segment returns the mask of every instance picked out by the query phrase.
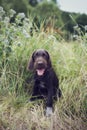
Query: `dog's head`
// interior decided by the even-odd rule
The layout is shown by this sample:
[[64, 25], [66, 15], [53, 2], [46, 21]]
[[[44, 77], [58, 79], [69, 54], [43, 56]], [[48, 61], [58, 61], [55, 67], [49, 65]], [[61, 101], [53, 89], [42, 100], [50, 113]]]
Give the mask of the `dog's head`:
[[42, 76], [44, 74], [45, 70], [51, 68], [51, 62], [49, 54], [46, 50], [42, 49], [37, 49], [39, 50], [34, 51], [29, 61], [28, 65], [28, 69], [31, 70], [35, 70], [39, 76]]

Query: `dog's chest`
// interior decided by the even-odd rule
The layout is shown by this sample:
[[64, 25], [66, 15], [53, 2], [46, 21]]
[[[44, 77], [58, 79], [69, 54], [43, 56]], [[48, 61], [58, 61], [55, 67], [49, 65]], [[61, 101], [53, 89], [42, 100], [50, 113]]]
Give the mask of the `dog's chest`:
[[41, 81], [39, 85], [40, 85], [40, 88], [46, 88], [46, 87], [45, 83]]
[[43, 82], [41, 81], [39, 85], [39, 91], [41, 95], [45, 96], [49, 93], [48, 92], [45, 82]]

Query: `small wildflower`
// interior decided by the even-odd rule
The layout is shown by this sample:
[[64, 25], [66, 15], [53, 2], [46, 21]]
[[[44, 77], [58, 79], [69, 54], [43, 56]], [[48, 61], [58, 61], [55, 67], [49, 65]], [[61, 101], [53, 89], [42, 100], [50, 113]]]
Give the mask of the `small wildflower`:
[[2, 17], [0, 15], [0, 21], [2, 21]]
[[17, 18], [20, 19], [20, 20], [25, 18], [25, 14], [23, 13], [18, 13]]
[[9, 17], [5, 17], [4, 20], [5, 23], [9, 23], [10, 20]]
[[22, 22], [21, 20], [25, 18], [25, 14], [23, 13], [18, 13], [17, 17], [16, 18], [16, 23], [18, 24]]
[[0, 12], [3, 12], [3, 7], [0, 6]]
[[12, 9], [10, 9], [9, 13], [11, 18], [12, 17], [16, 14], [16, 11]]
[[85, 31], [87, 31], [87, 25], [85, 25]]
[[9, 44], [9, 43], [8, 39], [5, 39], [4, 42], [5, 44]]
[[4, 8], [0, 6], [0, 16], [3, 16], [5, 13], [6, 12], [2, 9]]
[[27, 18], [25, 18], [25, 22], [29, 23], [29, 19]]
[[26, 30], [23, 30], [23, 33], [27, 39], [28, 38], [30, 37], [28, 33], [27, 34]]
[[73, 27], [76, 31], [78, 29], [78, 25], [77, 25]]

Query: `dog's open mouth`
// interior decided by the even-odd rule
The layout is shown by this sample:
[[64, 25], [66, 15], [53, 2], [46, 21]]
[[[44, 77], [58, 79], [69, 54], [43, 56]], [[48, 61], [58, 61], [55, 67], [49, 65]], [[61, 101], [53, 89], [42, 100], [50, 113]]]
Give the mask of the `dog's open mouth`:
[[44, 74], [45, 70], [46, 69], [37, 69], [36, 72], [37, 70], [37, 75], [42, 76]]

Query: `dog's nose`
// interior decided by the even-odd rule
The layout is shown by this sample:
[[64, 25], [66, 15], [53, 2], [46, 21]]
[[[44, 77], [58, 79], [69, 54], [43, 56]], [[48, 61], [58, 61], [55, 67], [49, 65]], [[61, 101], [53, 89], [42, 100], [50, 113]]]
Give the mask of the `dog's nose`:
[[44, 65], [42, 61], [38, 62], [38, 68], [41, 69], [39, 68], [44, 68]]
[[41, 66], [43, 65], [43, 62], [38, 62], [38, 65]]

